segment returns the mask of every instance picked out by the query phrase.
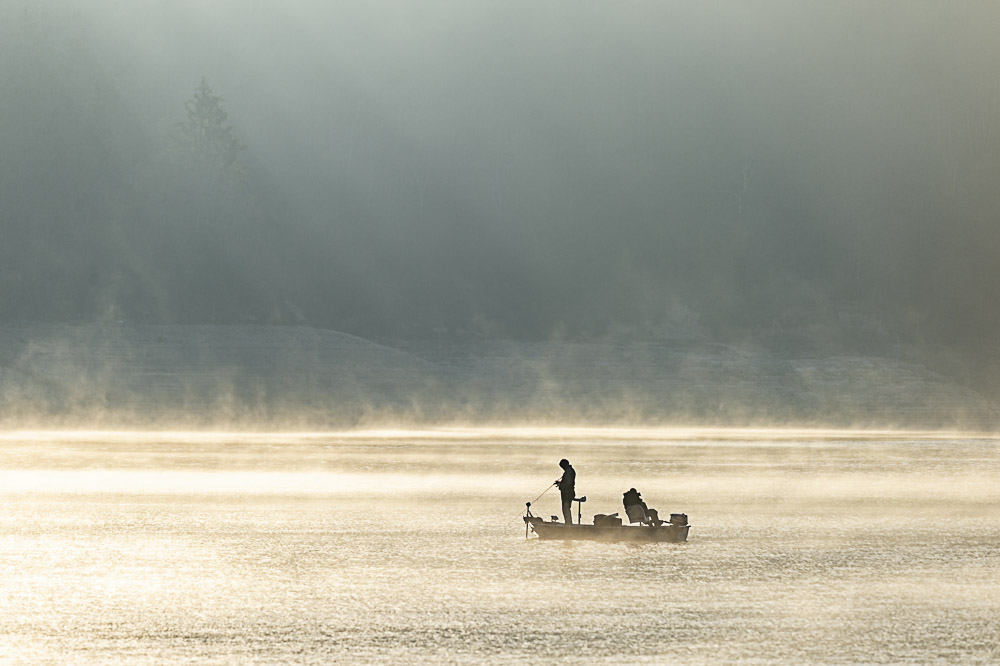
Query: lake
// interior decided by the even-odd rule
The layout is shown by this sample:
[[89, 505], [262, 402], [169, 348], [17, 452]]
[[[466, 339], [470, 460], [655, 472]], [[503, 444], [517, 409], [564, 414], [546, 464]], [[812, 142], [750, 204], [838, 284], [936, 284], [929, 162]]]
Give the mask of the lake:
[[[0, 435], [0, 664], [504, 663], [1000, 663], [1000, 447], [994, 438], [922, 433], [734, 430], [457, 429], [329, 434], [30, 432]], [[576, 467], [585, 523], [596, 513], [621, 512], [621, 493], [634, 486], [659, 513], [686, 512], [692, 526], [688, 543], [639, 545], [525, 540], [523, 509], [558, 477], [563, 456]], [[531, 507], [539, 515], [559, 514], [558, 491], [549, 490]]]

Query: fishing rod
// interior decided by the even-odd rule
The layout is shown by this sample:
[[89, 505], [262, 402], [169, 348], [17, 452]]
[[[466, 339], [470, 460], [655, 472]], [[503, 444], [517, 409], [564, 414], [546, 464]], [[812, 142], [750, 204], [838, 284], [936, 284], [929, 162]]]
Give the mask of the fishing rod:
[[528, 502], [529, 506], [530, 504], [535, 502], [547, 493], [551, 488], [557, 486], [555, 485], [559, 485], [557, 480], [556, 482], [554, 482], [549, 486], [537, 497], [529, 503]]

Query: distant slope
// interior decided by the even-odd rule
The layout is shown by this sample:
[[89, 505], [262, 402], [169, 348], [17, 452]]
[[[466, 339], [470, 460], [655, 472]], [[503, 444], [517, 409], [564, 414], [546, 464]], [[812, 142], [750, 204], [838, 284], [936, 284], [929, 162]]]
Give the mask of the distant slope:
[[1000, 410], [988, 399], [925, 366], [892, 358], [868, 356], [818, 356], [789, 357], [717, 344], [648, 342], [623, 344], [601, 343], [506, 343], [476, 343], [462, 348], [407, 348], [447, 369], [454, 383], [466, 386], [461, 395], [466, 411], [479, 417], [503, 420], [509, 417], [542, 420], [597, 422], [662, 422], [710, 424], [796, 424], [991, 429], [1000, 421]]
[[0, 328], [0, 403], [6, 427], [71, 425], [242, 428], [267, 427], [318, 428], [417, 423], [492, 422], [652, 423], [927, 427], [991, 429], [1000, 421], [997, 405], [923, 366], [891, 358], [838, 356], [793, 358], [721, 345], [652, 343], [555, 343], [483, 342], [442, 345], [408, 343], [399, 349], [338, 332], [304, 327], [121, 325], [9, 325]]
[[184, 425], [253, 427], [258, 424], [352, 424], [384, 414], [405, 413], [420, 416], [420, 407], [412, 402], [423, 390], [435, 388], [434, 366], [413, 356], [347, 334], [302, 327], [129, 325], [115, 326], [36, 325], [0, 328], [0, 397], [9, 420], [140, 424], [150, 422]]

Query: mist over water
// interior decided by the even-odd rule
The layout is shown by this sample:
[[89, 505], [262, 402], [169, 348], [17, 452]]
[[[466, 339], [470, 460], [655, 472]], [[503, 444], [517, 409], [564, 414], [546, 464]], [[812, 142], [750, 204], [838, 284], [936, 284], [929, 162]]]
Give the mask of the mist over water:
[[[650, 662], [995, 663], [1000, 571], [997, 555], [1000, 462], [996, 440], [880, 434], [873, 439], [842, 433], [674, 433], [565, 430], [283, 435], [124, 433], [11, 434], [0, 443], [0, 600], [0, 659], [13, 664], [196, 661], [200, 663], [381, 663]], [[687, 544], [631, 545], [524, 541], [523, 506], [559, 473], [556, 461], [565, 455], [578, 470], [585, 517], [620, 510], [621, 493], [634, 485], [660, 511], [685, 511], [693, 527]], [[536, 514], [558, 513], [558, 499], [550, 492], [535, 503]]]
[[[1000, 383], [1000, 189], [1000, 91], [996, 79], [1000, 4], [904, 0], [803, 3], [516, 1], [0, 0], [0, 663], [624, 663], [998, 663], [998, 555]], [[587, 517], [618, 510], [623, 490], [636, 486], [660, 513], [687, 512], [693, 526], [688, 544], [639, 546], [526, 542], [520, 512], [552, 480], [562, 456], [574, 462]], [[560, 512], [551, 492], [535, 503], [541, 516]]]
[[[973, 3], [956, 10], [933, 2], [843, 2], [815, 8], [778, 0], [739, 8], [716, 3], [640, 2], [626, 8], [602, 3], [411, 2], [151, 2], [0, 1], [0, 232], [0, 406], [23, 422], [163, 428], [181, 424], [335, 428], [395, 419], [413, 422], [547, 421], [760, 423], [984, 428], [997, 422], [998, 248], [996, 178], [1000, 164], [993, 4]], [[338, 333], [406, 351], [443, 369], [372, 352]]]
[[[602, 3], [409, 2], [160, 2], [0, 1], [0, 232], [0, 407], [23, 424], [162, 426], [343, 427], [383, 422], [529, 421], [775, 423], [984, 429], [997, 421], [998, 243], [996, 179], [1000, 165], [995, 80], [997, 8], [987, 2], [950, 9], [933, 2], [843, 2], [815, 8], [778, 0], [739, 8], [716, 3], [640, 2], [626, 8]], [[334, 333], [358, 336], [445, 366], [432, 368], [353, 347], [354, 359]]]

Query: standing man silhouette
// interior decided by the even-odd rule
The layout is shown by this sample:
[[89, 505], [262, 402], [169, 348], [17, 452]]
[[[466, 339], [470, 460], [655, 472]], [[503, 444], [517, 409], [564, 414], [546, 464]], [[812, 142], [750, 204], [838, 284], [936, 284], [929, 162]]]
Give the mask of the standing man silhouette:
[[564, 521], [566, 525], [572, 525], [572, 503], [575, 497], [575, 486], [576, 472], [567, 459], [562, 459], [558, 464], [564, 471], [561, 478], [554, 483], [560, 488]]

